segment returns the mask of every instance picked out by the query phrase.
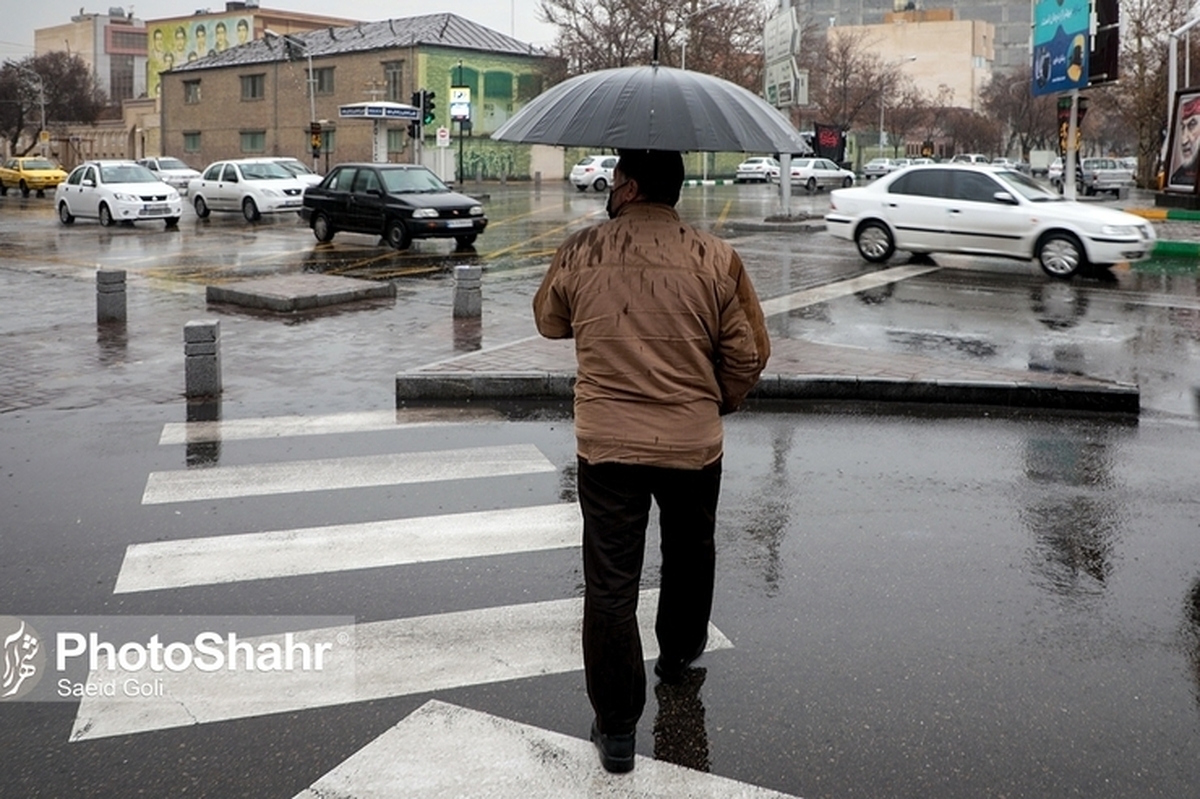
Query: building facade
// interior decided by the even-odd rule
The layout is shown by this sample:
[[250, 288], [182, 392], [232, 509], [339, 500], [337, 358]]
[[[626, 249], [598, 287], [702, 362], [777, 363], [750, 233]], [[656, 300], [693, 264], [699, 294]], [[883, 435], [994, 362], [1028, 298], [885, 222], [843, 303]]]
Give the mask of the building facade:
[[903, 12], [889, 13], [882, 24], [828, 28], [831, 34], [845, 33], [862, 36], [864, 41], [883, 62], [892, 63], [922, 91], [934, 98], [944, 86], [953, 94], [949, 105], [977, 111], [981, 109], [980, 92], [991, 80], [995, 56], [995, 28], [988, 22], [956, 19], [952, 10], [924, 12]]
[[803, 24], [807, 22], [821, 28], [883, 24], [889, 14], [897, 12], [952, 10], [956, 19], [986, 22], [993, 27], [994, 70], [1005, 71], [1030, 63], [1030, 45], [1032, 14], [1032, 4], [1026, 1], [998, 0], [883, 0], [790, 0]]
[[69, 23], [35, 30], [34, 35], [35, 54], [40, 56], [50, 52], [66, 51], [82, 58], [91, 68], [98, 84], [114, 104], [146, 95], [147, 31], [143, 21], [125, 13], [121, 7], [114, 7], [106, 14], [79, 12]]
[[[213, 161], [232, 157], [289, 156], [309, 161], [312, 123], [320, 125], [322, 169], [337, 162], [373, 159], [374, 121], [339, 117], [339, 106], [370, 100], [410, 103], [413, 93], [423, 89], [434, 92], [434, 122], [424, 128], [424, 145], [432, 148], [438, 127], [456, 129], [449, 117], [450, 86], [466, 86], [470, 93], [470, 137], [461, 141], [463, 175], [518, 176], [530, 174], [530, 148], [491, 141], [488, 135], [542, 90], [549, 59], [532, 46], [450, 13], [318, 29], [285, 37], [270, 35], [224, 52], [217, 52], [161, 74], [161, 149], [200, 168]], [[416, 152], [408, 134], [408, 120], [396, 120], [387, 125], [388, 161], [413, 160]]]

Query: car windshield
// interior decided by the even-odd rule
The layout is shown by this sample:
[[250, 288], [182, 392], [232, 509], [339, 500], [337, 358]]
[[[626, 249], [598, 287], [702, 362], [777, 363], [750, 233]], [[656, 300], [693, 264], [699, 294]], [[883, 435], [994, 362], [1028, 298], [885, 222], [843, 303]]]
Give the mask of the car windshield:
[[1057, 202], [1064, 201], [1062, 197], [1056, 193], [1051, 191], [1025, 174], [1014, 170], [997, 170], [993, 174], [1015, 192], [1031, 202]]
[[262, 180], [291, 179], [293, 175], [277, 163], [272, 162], [268, 163], [249, 163], [241, 165], [241, 172], [246, 180]]
[[172, 158], [160, 158], [158, 162], [160, 169], [164, 169], [185, 170], [190, 169], [187, 164], [178, 159]]
[[310, 175], [315, 173], [301, 162], [297, 161], [282, 161], [278, 164], [294, 175]]
[[388, 193], [429, 193], [446, 192], [450, 189], [432, 172], [427, 169], [419, 168], [415, 169], [386, 169], [381, 171], [386, 189]]
[[106, 184], [135, 183], [160, 183], [159, 179], [146, 167], [134, 164], [118, 165], [101, 166], [99, 171], [102, 182]]
[[30, 170], [50, 170], [58, 168], [48, 160], [44, 159], [26, 159], [23, 163], [25, 169]]

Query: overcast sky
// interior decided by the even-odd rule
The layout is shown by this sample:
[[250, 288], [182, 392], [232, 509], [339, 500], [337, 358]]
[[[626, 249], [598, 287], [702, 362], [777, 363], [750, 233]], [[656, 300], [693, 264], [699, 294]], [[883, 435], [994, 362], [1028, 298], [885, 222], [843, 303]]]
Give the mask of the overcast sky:
[[[264, 8], [337, 16], [356, 20], [371, 21], [450, 12], [525, 42], [544, 47], [552, 45], [555, 29], [539, 21], [537, 15], [537, 0], [424, 0], [420, 2], [398, 2], [391, 0], [264, 0], [259, 4]], [[19, 59], [33, 54], [34, 30], [67, 23], [80, 11], [82, 0], [16, 0], [4, 3], [4, 24], [0, 29], [0, 60]], [[225, 0], [145, 0], [122, 7], [144, 21], [188, 15], [199, 9], [207, 9], [215, 13], [225, 11]], [[117, 2], [93, 2], [83, 6], [85, 13], [107, 13]]]

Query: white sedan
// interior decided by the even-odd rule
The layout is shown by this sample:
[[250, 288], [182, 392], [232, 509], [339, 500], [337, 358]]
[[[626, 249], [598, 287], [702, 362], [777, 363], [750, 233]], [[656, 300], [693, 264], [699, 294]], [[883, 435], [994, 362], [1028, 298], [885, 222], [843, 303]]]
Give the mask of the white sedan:
[[737, 166], [735, 174], [735, 182], [765, 182], [778, 177], [780, 165], [774, 157], [751, 157], [742, 162]]
[[188, 193], [198, 217], [205, 218], [213, 211], [240, 211], [248, 222], [256, 221], [265, 213], [299, 212], [303, 203], [303, 195], [307, 184], [270, 158], [223, 160], [209, 165], [200, 177], [189, 182]]
[[831, 208], [825, 219], [828, 231], [836, 237], [854, 241], [862, 257], [869, 262], [883, 263], [897, 250], [918, 253], [949, 252], [1009, 257], [1024, 260], [1035, 259], [1050, 276], [1066, 278], [1088, 265], [1102, 266], [1145, 259], [1153, 251], [1156, 235], [1152, 225], [1140, 217], [1113, 209], [1066, 201], [1022, 173], [988, 166], [961, 164], [915, 165], [884, 177], [869, 186], [832, 191]]
[[182, 214], [182, 201], [177, 190], [163, 182], [147, 168], [131, 161], [98, 160], [86, 162], [75, 168], [66, 180], [56, 186], [55, 205], [60, 221], [64, 224], [72, 224], [77, 217], [96, 218], [102, 226], [110, 226], [117, 222], [129, 222], [155, 219], [164, 220], [166, 227], [176, 227]]
[[811, 193], [821, 187], [832, 188], [853, 186], [855, 175], [852, 171], [840, 167], [832, 161], [824, 158], [800, 158], [792, 161], [790, 170], [792, 186], [802, 186]]

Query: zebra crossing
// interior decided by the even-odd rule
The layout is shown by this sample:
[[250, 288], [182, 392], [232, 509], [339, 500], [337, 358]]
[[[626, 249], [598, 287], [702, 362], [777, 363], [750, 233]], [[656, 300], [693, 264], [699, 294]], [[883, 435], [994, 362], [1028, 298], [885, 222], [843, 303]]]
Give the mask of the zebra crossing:
[[[187, 669], [159, 674], [157, 694], [128, 701], [82, 697], [69, 740], [84, 741], [580, 671], [582, 598], [559, 599], [296, 630], [245, 640], [249, 646], [286, 646], [335, 640], [325, 673]], [[579, 545], [580, 513], [574, 501], [427, 516], [287, 529], [270, 529], [127, 545], [114, 590], [118, 595], [319, 574], [352, 573], [363, 569], [565, 549]], [[354, 456], [149, 472], [141, 500], [145, 506], [447, 481], [467, 490], [478, 482], [513, 475], [553, 475], [557, 467], [533, 444], [516, 443], [380, 455]], [[587, 742], [431, 701], [299, 796], [325, 795], [333, 782], [345, 796], [390, 796], [405, 783], [403, 775], [376, 789], [377, 769], [355, 764], [381, 757], [403, 771], [407, 746], [401, 732], [441, 714], [456, 721], [438, 725], [440, 737], [420, 732], [429, 746], [443, 748], [444, 759], [418, 757], [435, 776], [421, 776], [422, 796], [462, 796], [461, 754], [453, 741], [483, 723], [491, 746], [501, 752], [516, 745], [566, 748], [569, 771], [578, 785], [607, 780]], [[334, 417], [202, 422], [164, 427], [160, 445], [387, 430], [406, 425], [471, 424], [472, 419], [398, 418], [396, 414], [345, 414]], [[728, 780], [649, 761], [636, 779], [587, 794], [614, 797], [672, 795], [705, 795], [781, 796]], [[530, 786], [559, 784], [563, 766], [531, 761], [511, 792], [487, 787], [487, 796], [527, 796]], [[654, 623], [658, 592], [646, 589], [640, 598], [639, 619], [647, 658], [657, 657]], [[732, 648], [731, 640], [710, 624], [708, 650]], [[124, 673], [107, 669], [103, 679], [121, 681]], [[447, 787], [435, 789], [439, 773]]]

